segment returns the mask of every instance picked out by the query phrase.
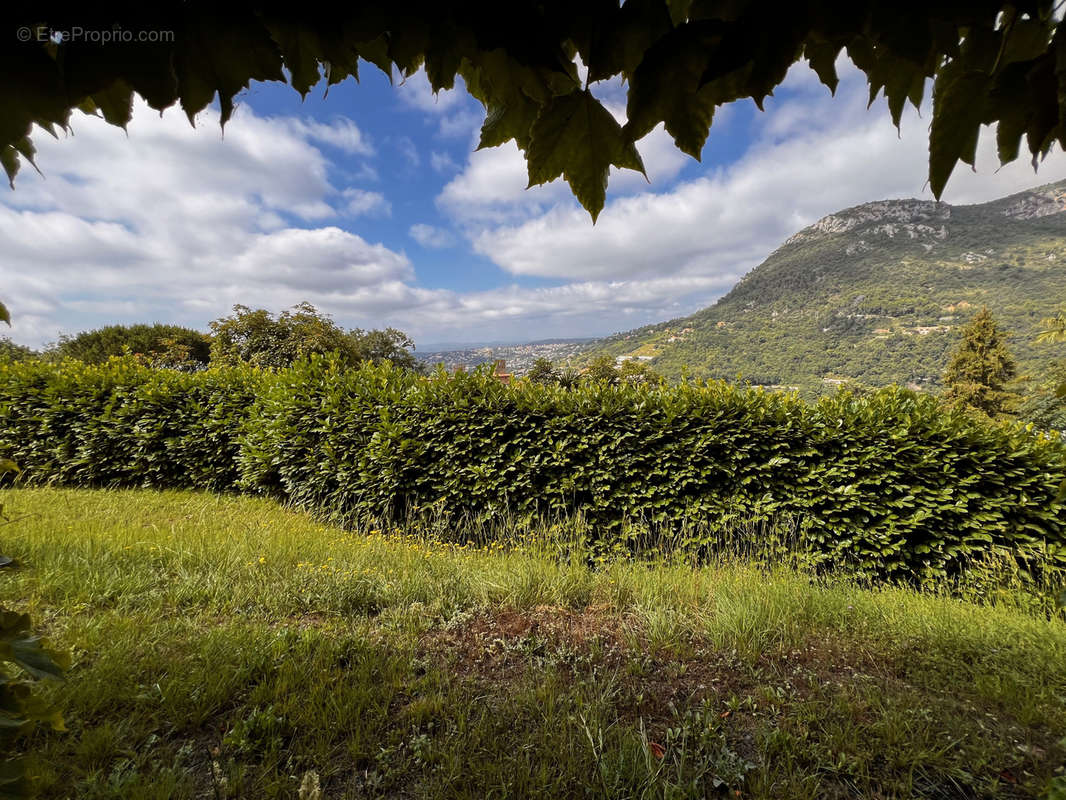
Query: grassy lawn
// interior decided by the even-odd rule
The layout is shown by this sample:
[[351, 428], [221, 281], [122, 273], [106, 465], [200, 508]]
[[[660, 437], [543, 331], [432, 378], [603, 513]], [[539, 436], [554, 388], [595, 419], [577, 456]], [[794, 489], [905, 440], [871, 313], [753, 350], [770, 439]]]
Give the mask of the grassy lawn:
[[739, 564], [695, 569], [681, 564], [614, 562], [597, 569], [533, 546], [515, 550], [450, 546], [395, 532], [345, 533], [263, 501], [192, 493], [36, 490], [4, 492], [9, 523], [0, 528], [0, 549], [20, 563], [0, 572], [0, 602], [27, 610], [54, 645], [74, 654], [67, 682], [49, 691], [64, 710], [69, 731], [27, 737], [47, 798], [123, 798], [610, 797], [615, 798], [1040, 797], [1066, 758], [1066, 626], [1004, 605], [978, 605], [898, 588], [871, 589]]

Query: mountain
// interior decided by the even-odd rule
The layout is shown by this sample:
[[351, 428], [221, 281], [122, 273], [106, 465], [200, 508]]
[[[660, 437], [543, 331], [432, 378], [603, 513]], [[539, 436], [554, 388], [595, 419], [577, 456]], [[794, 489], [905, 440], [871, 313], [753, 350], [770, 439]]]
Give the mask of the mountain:
[[684, 370], [694, 377], [741, 378], [756, 384], [797, 388], [810, 395], [847, 380], [879, 386], [894, 382], [936, 390], [960, 328], [984, 304], [1011, 334], [1010, 345], [1022, 373], [1037, 374], [1062, 347], [1032, 343], [1041, 319], [1066, 308], [1066, 184], [1063, 180], [984, 204], [963, 206], [912, 199], [871, 202], [829, 215], [792, 236], [715, 304], [692, 315], [598, 340], [591, 349], [617, 356], [652, 356], [651, 367], [669, 377], [678, 378]]

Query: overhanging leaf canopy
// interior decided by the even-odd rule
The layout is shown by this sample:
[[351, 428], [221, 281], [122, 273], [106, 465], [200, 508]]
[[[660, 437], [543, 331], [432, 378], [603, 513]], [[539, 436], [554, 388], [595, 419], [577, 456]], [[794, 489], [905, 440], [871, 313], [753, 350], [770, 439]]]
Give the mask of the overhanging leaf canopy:
[[[680, 149], [698, 159], [718, 105], [750, 97], [761, 107], [795, 61], [804, 59], [831, 90], [836, 86], [835, 60], [844, 51], [868, 78], [871, 102], [883, 92], [896, 125], [907, 102], [921, 103], [928, 78], [934, 80], [928, 180], [938, 198], [958, 160], [973, 165], [980, 125], [997, 123], [998, 154], [1003, 163], [1017, 159], [1023, 138], [1035, 164], [1057, 142], [1066, 149], [1066, 39], [1055, 0], [1006, 3], [977, 0], [799, 0], [782, 4], [740, 0], [530, 0], [453, 2], [372, 0], [345, 4], [159, 2], [97, 5], [49, 10], [48, 4], [21, 4], [6, 10], [8, 28], [0, 55], [0, 160], [12, 182], [23, 157], [33, 163], [34, 149], [29, 137], [34, 122], [51, 132], [67, 127], [73, 108], [96, 114], [123, 128], [129, 121], [135, 92], [160, 111], [178, 102], [191, 119], [217, 96], [224, 125], [232, 114], [235, 95], [254, 80], [285, 80], [303, 95], [325, 75], [329, 86], [359, 74], [360, 60], [407, 77], [423, 66], [434, 90], [452, 88], [458, 75], [487, 111], [480, 146], [495, 146], [514, 139], [526, 155], [531, 186], [563, 176], [594, 220], [603, 207], [610, 165], [644, 171], [634, 143], [662, 121]], [[620, 125], [588, 90], [588, 83], [621, 75], [628, 83], [627, 121]], [[578, 58], [588, 69], [586, 81], [579, 75]]]

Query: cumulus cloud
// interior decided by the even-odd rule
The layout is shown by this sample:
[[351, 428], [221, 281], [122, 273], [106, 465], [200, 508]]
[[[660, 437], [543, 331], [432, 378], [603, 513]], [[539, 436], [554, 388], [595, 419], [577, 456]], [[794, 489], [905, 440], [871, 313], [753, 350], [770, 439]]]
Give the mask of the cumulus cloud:
[[444, 152], [432, 151], [430, 161], [432, 167], [436, 172], [443, 173], [455, 172], [459, 170], [459, 166], [455, 161], [448, 153]]
[[307, 299], [327, 306], [332, 295], [357, 299], [369, 308], [372, 296], [397, 297], [396, 285], [414, 280], [414, 269], [405, 255], [324, 222], [388, 207], [384, 196], [353, 187], [338, 191], [327, 179], [331, 164], [316, 145], [328, 140], [346, 152], [367, 153], [354, 127], [338, 120], [327, 125], [288, 118], [263, 118], [242, 106], [222, 139], [216, 113], [204, 112], [194, 130], [177, 110], [161, 115], [138, 103], [128, 138], [96, 118], [75, 118], [75, 134], [56, 141], [45, 135], [35, 137], [46, 178], [27, 172], [20, 176], [18, 188], [0, 201], [0, 233], [6, 245], [0, 270], [4, 299], [14, 313], [14, 338], [38, 345], [63, 332], [114, 321], [172, 320], [200, 326], [238, 301], [277, 309]]
[[346, 118], [338, 118], [330, 123], [323, 123], [318, 121], [289, 119], [285, 122], [299, 135], [307, 139], [337, 148], [347, 153], [368, 156], [374, 155], [375, 151], [369, 140], [351, 120]]
[[391, 204], [382, 193], [352, 187], [342, 190], [342, 195], [346, 201], [344, 209], [347, 213], [353, 216], [368, 214], [390, 215], [391, 211]]
[[398, 86], [399, 97], [403, 105], [423, 112], [436, 124], [438, 136], [449, 138], [466, 138], [479, 129], [484, 119], [484, 112], [480, 104], [467, 93], [462, 79], [457, 77], [455, 87], [449, 90], [433, 91], [424, 69], [421, 69], [412, 76], [401, 81], [397, 75], [394, 79]]
[[445, 248], [453, 245], [456, 241], [454, 236], [448, 231], [438, 227], [422, 223], [411, 225], [409, 235], [425, 248]]
[[416, 145], [410, 137], [406, 136], [401, 136], [396, 140], [395, 145], [397, 151], [407, 163], [408, 167], [412, 168], [417, 168], [421, 163], [421, 158]]
[[464, 91], [461, 79], [457, 79], [457, 86], [453, 89], [434, 92], [424, 69], [420, 69], [406, 80], [397, 75], [394, 79], [401, 102], [410, 107], [427, 113], [438, 114], [445, 114], [467, 104], [469, 97]]

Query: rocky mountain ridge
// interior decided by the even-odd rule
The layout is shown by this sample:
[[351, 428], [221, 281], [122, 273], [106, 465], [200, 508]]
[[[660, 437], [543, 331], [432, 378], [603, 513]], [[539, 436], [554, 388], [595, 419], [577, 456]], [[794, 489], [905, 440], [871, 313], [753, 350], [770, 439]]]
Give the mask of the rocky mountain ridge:
[[686, 317], [601, 339], [594, 348], [617, 356], [634, 355], [652, 356], [652, 366], [674, 378], [684, 370], [695, 376], [747, 379], [759, 384], [797, 386], [814, 393], [846, 380], [877, 385], [894, 382], [935, 389], [960, 326], [982, 305], [988, 305], [1013, 333], [1012, 342], [1024, 369], [1035, 370], [1050, 351], [1031, 342], [1040, 319], [1066, 306], [1066, 184], [1066, 180], [979, 205], [959, 206], [917, 199], [875, 201], [835, 212], [794, 234], [714, 305]]

